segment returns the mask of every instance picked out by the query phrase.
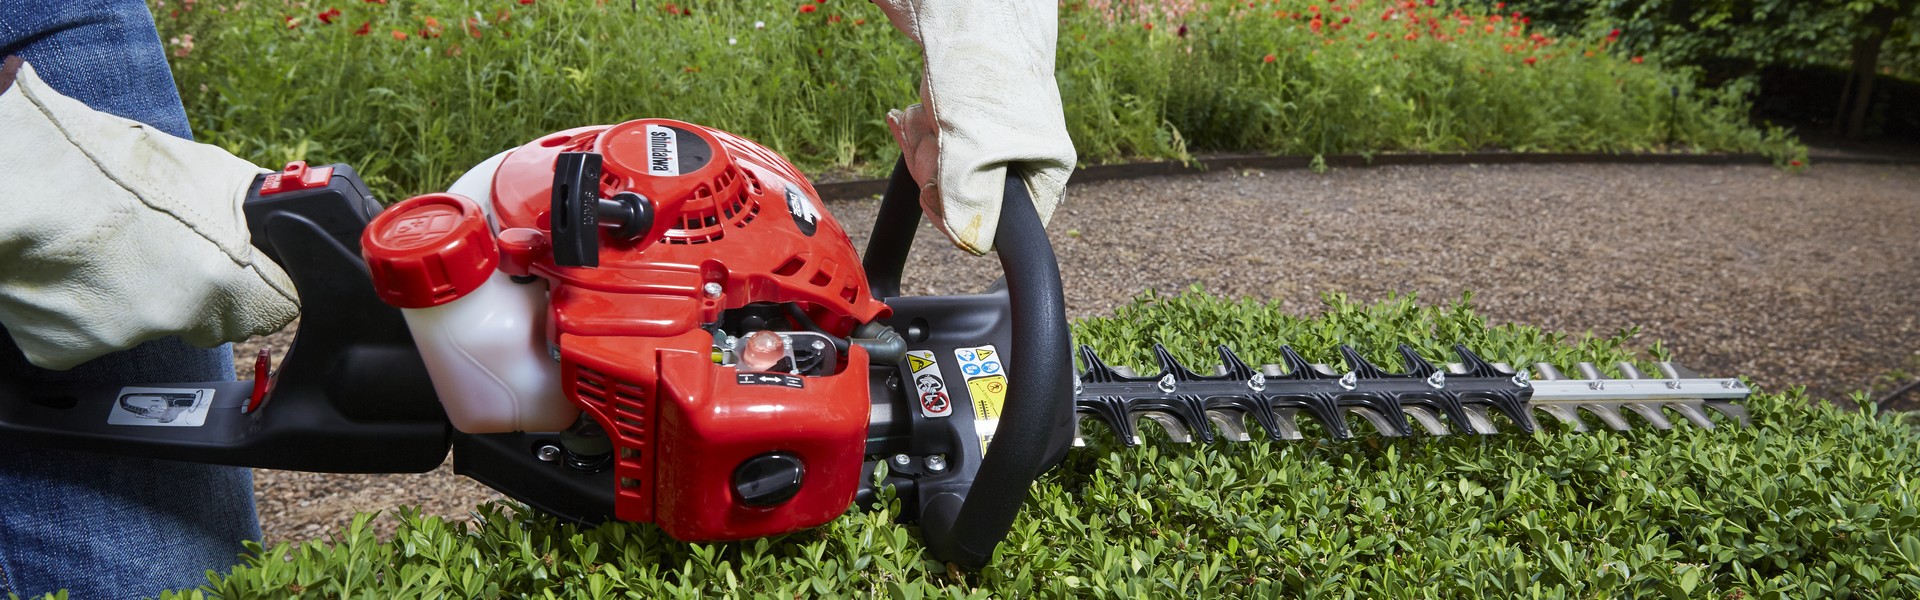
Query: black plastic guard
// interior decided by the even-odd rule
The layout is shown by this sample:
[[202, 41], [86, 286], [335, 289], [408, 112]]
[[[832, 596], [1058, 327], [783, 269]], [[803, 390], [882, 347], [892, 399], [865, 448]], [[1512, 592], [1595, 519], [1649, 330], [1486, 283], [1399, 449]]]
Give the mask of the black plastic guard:
[[0, 382], [0, 438], [69, 449], [248, 467], [331, 472], [424, 472], [439, 466], [447, 454], [451, 431], [400, 312], [378, 300], [359, 252], [359, 234], [380, 208], [349, 166], [335, 164], [327, 186], [259, 196], [260, 179], [255, 181], [244, 206], [254, 245], [282, 266], [298, 288], [302, 304], [300, 331], [276, 374], [263, 404], [251, 413], [242, 411], [252, 394], [253, 382], [196, 382], [136, 386], [209, 396], [203, 423], [192, 427], [159, 422], [130, 425], [124, 415], [108, 423], [130, 392], [110, 382], [90, 385], [50, 386]]

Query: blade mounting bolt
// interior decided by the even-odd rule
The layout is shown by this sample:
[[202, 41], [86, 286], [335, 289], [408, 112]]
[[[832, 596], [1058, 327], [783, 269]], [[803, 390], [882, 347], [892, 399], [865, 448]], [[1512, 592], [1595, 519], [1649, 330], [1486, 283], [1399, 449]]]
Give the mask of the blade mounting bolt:
[[543, 462], [558, 462], [562, 456], [562, 449], [557, 445], [550, 443], [546, 443], [536, 447], [536, 457]]
[[926, 460], [926, 464], [929, 471], [936, 472], [946, 471], [947, 465], [942, 455], [931, 455]]
[[819, 340], [815, 340], [809, 345], [813, 350], [818, 351], [824, 350], [825, 346], [825, 342]]
[[1592, 381], [1588, 383], [1589, 389], [1595, 391], [1604, 390], [1605, 386], [1603, 381]]
[[1247, 382], [1248, 387], [1255, 392], [1262, 392], [1266, 387], [1266, 378], [1264, 374], [1260, 373], [1255, 373]]
[[703, 285], [702, 290], [707, 297], [714, 298], [721, 296], [724, 291], [723, 286], [717, 282], [709, 282]]
[[1528, 387], [1530, 384], [1530, 376], [1526, 370], [1522, 369], [1515, 372], [1515, 373], [1511, 380], [1517, 387]]
[[1426, 384], [1435, 389], [1444, 389], [1446, 379], [1444, 371], [1436, 371], [1426, 379]]
[[912, 460], [908, 455], [902, 454], [897, 454], [892, 459], [895, 464], [903, 467], [911, 464]]
[[1171, 394], [1176, 391], [1175, 380], [1171, 373], [1163, 375], [1157, 382], [1156, 386], [1160, 391], [1167, 394]]
[[1357, 388], [1357, 373], [1349, 371], [1338, 379], [1338, 383], [1343, 389], [1351, 391]]
[[1664, 383], [1668, 389], [1678, 390], [1682, 387], [1682, 383], [1678, 380], [1669, 380]]
[[1081, 395], [1084, 391], [1084, 385], [1077, 373], [1074, 377], [1074, 383], [1073, 392], [1075, 396]]

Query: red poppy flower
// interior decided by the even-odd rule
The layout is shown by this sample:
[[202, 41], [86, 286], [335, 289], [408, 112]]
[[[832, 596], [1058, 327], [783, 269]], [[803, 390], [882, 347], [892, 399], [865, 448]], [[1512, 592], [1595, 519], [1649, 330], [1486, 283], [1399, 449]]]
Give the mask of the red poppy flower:
[[1537, 60], [1535, 57], [1529, 56], [1524, 59], [1523, 61], [1525, 64], [1530, 66], [1536, 64]]
[[1310, 22], [1310, 28], [1312, 32], [1319, 33], [1322, 31], [1323, 23], [1320, 19], [1316, 18]]
[[402, 31], [397, 30], [393, 30], [391, 33], [392, 38], [396, 40], [405, 40], [409, 37], [407, 33]]
[[1633, 64], [1643, 64], [1643, 57], [1639, 56], [1635, 56], [1630, 59]]
[[524, 5], [530, 5], [534, 4], [534, 0], [519, 0], [519, 4]]
[[816, 11], [818, 7], [813, 4], [804, 4], [799, 7], [799, 12], [804, 13], [812, 13]]
[[828, 18], [829, 23], [839, 23], [842, 19], [841, 15], [836, 14], [832, 15]]
[[867, 22], [866, 21], [865, 19], [857, 19], [854, 21], [854, 25], [859, 26], [859, 25], [863, 25]]
[[363, 22], [363, 24], [353, 32], [353, 35], [360, 36], [364, 36], [370, 34], [370, 21]]
[[1790, 166], [1795, 167], [1799, 167], [1803, 166], [1803, 162], [1797, 159], [1789, 161]]
[[328, 10], [320, 12], [315, 16], [322, 22], [329, 25], [333, 23], [335, 18], [336, 18], [342, 13], [336, 8], [329, 8]]
[[1262, 59], [1264, 63], [1272, 63], [1276, 61], [1276, 56], [1272, 53], [1265, 55]]
[[1154, 28], [1154, 24], [1152, 23], [1145, 23], [1144, 25], [1144, 29], [1148, 31], [1150, 31]]
[[298, 27], [299, 23], [299, 18], [290, 16], [284, 18], [287, 29], [293, 29]]

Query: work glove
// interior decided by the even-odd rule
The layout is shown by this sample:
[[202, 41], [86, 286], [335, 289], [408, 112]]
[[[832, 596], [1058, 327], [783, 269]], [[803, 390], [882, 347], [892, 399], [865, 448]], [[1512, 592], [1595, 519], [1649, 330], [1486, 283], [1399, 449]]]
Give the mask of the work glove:
[[1075, 164], [1075, 150], [1068, 135], [1054, 73], [1057, 30], [1056, 0], [876, 0], [894, 26], [923, 48], [925, 60], [920, 103], [889, 113], [887, 122], [901, 148], [909, 171], [921, 188], [921, 203], [927, 215], [959, 248], [982, 255], [993, 247], [1009, 164], [1022, 176], [1043, 224], [1050, 219]]
[[51, 89], [25, 62], [10, 57], [0, 69], [0, 232], [0, 321], [31, 363], [47, 369], [66, 369], [107, 353], [166, 336], [178, 336], [190, 344], [208, 347], [278, 330], [299, 314], [296, 290], [282, 269], [252, 248], [241, 205], [255, 176], [265, 171], [214, 146], [192, 143], [129, 120], [94, 110]]

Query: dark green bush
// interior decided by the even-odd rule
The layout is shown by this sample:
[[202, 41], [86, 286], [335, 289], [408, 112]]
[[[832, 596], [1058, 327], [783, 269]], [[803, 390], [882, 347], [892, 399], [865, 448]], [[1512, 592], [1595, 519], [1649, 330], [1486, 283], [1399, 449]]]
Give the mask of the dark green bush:
[[[1797, 390], [1765, 390], [1748, 402], [1755, 426], [1614, 433], [1520, 435], [1189, 446], [1155, 443], [1131, 453], [1110, 444], [1077, 450], [1039, 482], [992, 568], [963, 576], [928, 560], [913, 527], [893, 524], [887, 512], [850, 514], [827, 526], [772, 539], [728, 544], [682, 544], [647, 525], [616, 525], [584, 530], [496, 505], [481, 506], [471, 527], [404, 512], [393, 539], [377, 539], [364, 516], [330, 542], [259, 549], [244, 567], [213, 577], [205, 588], [170, 596], [457, 597], [1026, 597], [1469, 597], [1910, 598], [1920, 595], [1920, 502], [1912, 478], [1920, 464], [1920, 437], [1896, 415], [1842, 411], [1812, 404]], [[1197, 364], [1212, 343], [1227, 343], [1255, 360], [1274, 360], [1278, 342], [1290, 342], [1311, 358], [1330, 359], [1334, 343], [1355, 343], [1382, 353], [1394, 342], [1410, 342], [1435, 357], [1446, 344], [1465, 342], [1498, 361], [1610, 361], [1635, 357], [1626, 335], [1570, 337], [1516, 325], [1488, 326], [1463, 301], [1435, 307], [1399, 297], [1368, 305], [1329, 295], [1322, 315], [1290, 316], [1271, 303], [1225, 300], [1194, 292], [1174, 297], [1147, 295], [1109, 317], [1078, 322], [1075, 335], [1121, 361], [1143, 366], [1147, 342], [1163, 339]]]

